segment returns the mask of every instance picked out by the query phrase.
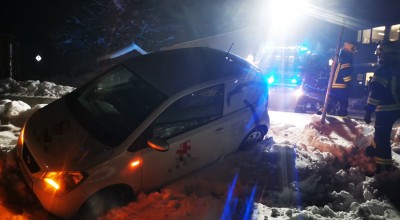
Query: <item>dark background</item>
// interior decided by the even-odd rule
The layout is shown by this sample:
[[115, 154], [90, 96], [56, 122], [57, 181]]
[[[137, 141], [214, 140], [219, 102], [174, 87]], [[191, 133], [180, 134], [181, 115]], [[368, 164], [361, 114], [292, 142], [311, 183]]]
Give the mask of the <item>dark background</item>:
[[[73, 0], [55, 1], [51, 0], [6, 0], [1, 3], [0, 10], [0, 34], [6, 34], [13, 39], [19, 57], [18, 66], [20, 66], [21, 78], [33, 78], [43, 79], [62, 74], [75, 76], [86, 72], [95, 71], [96, 61], [98, 57], [129, 45], [134, 42], [149, 52], [159, 50], [164, 47], [187, 41], [193, 40], [244, 28], [254, 24], [259, 14], [266, 13], [258, 6], [266, 0], [248, 0], [244, 1], [224, 0]], [[354, 37], [355, 30], [367, 28], [400, 21], [400, 0], [309, 0], [312, 4], [332, 13], [338, 22], [342, 17], [346, 22], [346, 29], [344, 33], [344, 39]], [[311, 18], [317, 21], [308, 27], [309, 31], [308, 36], [313, 41], [319, 40], [323, 42], [329, 47], [335, 47], [341, 23], [322, 20], [318, 18]], [[34, 58], [39, 53], [44, 59], [40, 62], [36, 62]]]

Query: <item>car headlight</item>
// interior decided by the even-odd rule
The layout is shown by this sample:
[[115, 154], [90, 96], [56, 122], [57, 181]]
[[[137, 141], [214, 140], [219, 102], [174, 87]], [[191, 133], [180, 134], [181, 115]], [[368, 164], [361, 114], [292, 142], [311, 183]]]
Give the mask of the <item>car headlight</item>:
[[46, 184], [46, 186], [58, 192], [66, 193], [70, 191], [76, 187], [87, 177], [87, 173], [81, 172], [76, 171], [74, 172], [47, 172], [43, 177], [43, 179]]

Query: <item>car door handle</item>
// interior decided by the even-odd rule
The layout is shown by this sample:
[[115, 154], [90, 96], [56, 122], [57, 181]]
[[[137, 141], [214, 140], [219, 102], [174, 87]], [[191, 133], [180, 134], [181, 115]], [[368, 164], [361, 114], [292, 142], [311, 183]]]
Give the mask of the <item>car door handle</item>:
[[224, 129], [222, 126], [221, 128], [217, 128], [214, 132], [216, 132], [220, 131]]

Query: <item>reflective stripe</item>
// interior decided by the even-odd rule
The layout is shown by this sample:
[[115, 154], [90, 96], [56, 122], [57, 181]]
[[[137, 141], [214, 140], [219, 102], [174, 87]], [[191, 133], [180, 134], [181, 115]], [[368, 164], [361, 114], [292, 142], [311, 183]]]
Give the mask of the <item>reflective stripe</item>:
[[345, 88], [348, 86], [345, 84], [334, 84], [333, 83], [332, 88]]
[[334, 78], [332, 82], [334, 82], [332, 84], [332, 88], [336, 88], [334, 86], [336, 85], [336, 81], [338, 76], [339, 68], [340, 67], [337, 67], [334, 74]]
[[350, 76], [346, 77], [343, 78], [344, 82], [348, 82], [351, 81], [352, 77]]
[[389, 86], [388, 85], [388, 80], [385, 79], [385, 78], [377, 76], [374, 76], [372, 80], [372, 82], [376, 82], [380, 84], [385, 87]]
[[350, 63], [346, 63], [341, 65], [340, 64], [340, 69], [348, 68], [352, 66], [351, 65]]
[[375, 160], [377, 164], [380, 164], [389, 165], [393, 164], [393, 160], [391, 159], [386, 159], [378, 157], [375, 157]]
[[400, 104], [396, 104], [392, 105], [378, 105], [375, 111], [393, 111], [400, 110]]
[[380, 101], [380, 100], [369, 97], [368, 96], [367, 104], [374, 105], [378, 105]]
[[[346, 68], [351, 66], [350, 63], [341, 64], [339, 63], [335, 71], [334, 77], [332, 85], [331, 89], [332, 88], [340, 88], [342, 89], [347, 88], [347, 84], [340, 83], [336, 83], [339, 72], [340, 69]], [[344, 77], [343, 80], [345, 82], [347, 82], [351, 80], [351, 76], [346, 76], [348, 77]]]

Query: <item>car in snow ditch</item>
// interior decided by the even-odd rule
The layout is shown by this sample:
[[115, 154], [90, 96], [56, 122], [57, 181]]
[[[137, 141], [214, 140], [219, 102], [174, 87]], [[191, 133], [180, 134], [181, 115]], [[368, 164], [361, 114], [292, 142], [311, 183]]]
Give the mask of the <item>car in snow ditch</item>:
[[211, 163], [224, 156], [247, 146], [249, 142], [260, 141], [269, 129], [268, 100], [268, 89], [265, 78], [256, 67], [238, 56], [214, 49], [202, 47], [195, 47], [156, 52], [132, 58], [116, 65], [86, 84], [34, 113], [27, 121], [22, 130], [17, 145], [17, 155], [19, 164], [27, 183], [47, 211], [63, 218], [92, 218], [115, 206], [122, 206], [132, 201], [139, 192], [148, 192]]

